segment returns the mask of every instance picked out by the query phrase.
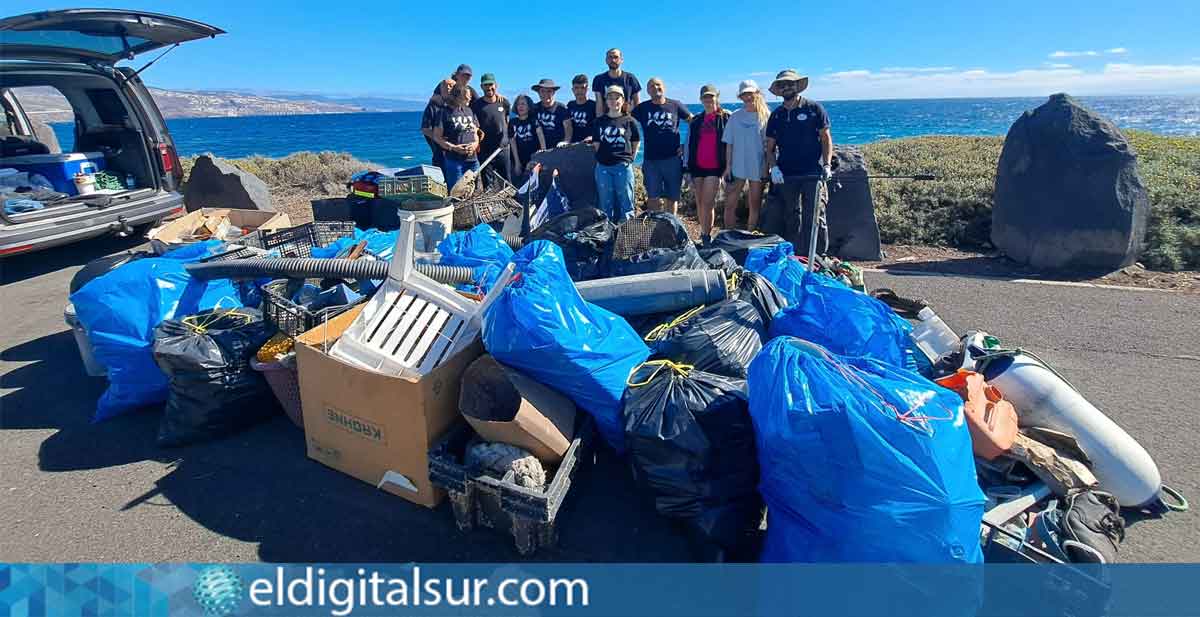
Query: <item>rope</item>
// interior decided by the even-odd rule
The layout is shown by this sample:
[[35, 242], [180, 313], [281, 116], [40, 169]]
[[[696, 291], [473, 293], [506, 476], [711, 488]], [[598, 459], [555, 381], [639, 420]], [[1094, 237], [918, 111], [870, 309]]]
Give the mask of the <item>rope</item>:
[[206, 314], [185, 316], [180, 322], [192, 329], [194, 333], [204, 335], [211, 326], [221, 320], [227, 318], [241, 319], [243, 323], [239, 325], [246, 325], [253, 322], [253, 317], [247, 314], [239, 312], [237, 308], [233, 308], [227, 309], [223, 312], [219, 310], [220, 302], [228, 298], [222, 298], [213, 309], [212, 311]]
[[657, 326], [648, 333], [643, 339], [647, 342], [653, 342], [659, 339], [669, 330], [681, 324], [689, 319], [705, 308], [705, 305], [700, 305], [680, 315], [669, 322], [665, 322]]
[[[627, 380], [627, 387], [639, 387], [649, 384], [664, 368], [682, 377], [686, 377], [694, 367], [694, 365], [677, 363], [667, 359], [659, 360], [646, 361], [632, 369]], [[648, 366], [654, 366], [655, 370], [651, 373], [649, 377], [643, 381], [637, 382], [632, 381], [635, 375], [643, 368]]]

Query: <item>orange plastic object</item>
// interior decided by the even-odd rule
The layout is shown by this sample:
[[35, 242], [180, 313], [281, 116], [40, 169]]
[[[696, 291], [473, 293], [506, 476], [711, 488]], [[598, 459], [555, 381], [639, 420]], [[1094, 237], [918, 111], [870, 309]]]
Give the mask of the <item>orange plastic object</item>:
[[1014, 443], [1018, 429], [1018, 416], [1012, 404], [1003, 399], [1002, 393], [995, 387], [987, 384], [981, 374], [960, 368], [955, 374], [936, 380], [938, 384], [957, 393], [962, 397], [975, 454], [987, 460], [992, 460], [1008, 452]]

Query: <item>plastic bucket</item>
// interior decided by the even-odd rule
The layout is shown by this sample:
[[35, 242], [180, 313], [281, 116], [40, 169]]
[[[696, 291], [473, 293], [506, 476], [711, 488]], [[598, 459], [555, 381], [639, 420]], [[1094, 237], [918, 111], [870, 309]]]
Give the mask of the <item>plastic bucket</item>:
[[77, 318], [73, 304], [67, 304], [64, 310], [64, 320], [73, 333], [86, 374], [93, 377], [102, 377], [107, 376], [107, 367], [95, 357], [92, 346], [83, 327]]
[[288, 417], [295, 425], [302, 429], [304, 429], [298, 372], [295, 367], [290, 367], [278, 362], [262, 363], [251, 357], [250, 364], [253, 369], [262, 373], [265, 380]]
[[417, 252], [432, 252], [436, 250], [439, 243], [453, 231], [454, 205], [450, 204], [436, 209], [420, 210], [410, 210], [399, 205], [399, 210], [412, 214], [415, 218], [419, 234], [424, 240], [425, 247], [417, 246]]

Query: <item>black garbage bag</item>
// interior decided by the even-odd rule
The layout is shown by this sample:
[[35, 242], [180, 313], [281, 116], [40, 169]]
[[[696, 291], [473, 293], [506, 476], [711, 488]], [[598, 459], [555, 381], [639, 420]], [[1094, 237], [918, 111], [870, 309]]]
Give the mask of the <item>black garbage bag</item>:
[[736, 378], [745, 378], [750, 363], [761, 349], [766, 339], [766, 332], [760, 312], [749, 302], [733, 299], [697, 310], [693, 309], [645, 336], [652, 349], [652, 359], [668, 359], [680, 364], [691, 365], [698, 370]]
[[708, 269], [706, 262], [700, 257], [683, 224], [679, 218], [668, 212], [643, 212], [617, 226], [609, 257], [609, 276], [621, 276], [686, 269]]
[[788, 303], [787, 298], [777, 289], [773, 283], [758, 273], [743, 270], [738, 275], [737, 287], [731, 295], [754, 306], [761, 316], [764, 330], [769, 331], [772, 320], [775, 314], [787, 307]]
[[153, 350], [156, 363], [169, 379], [169, 396], [160, 425], [157, 441], [160, 446], [180, 446], [212, 439], [238, 431], [279, 413], [280, 409], [261, 373], [250, 368], [249, 361], [277, 329], [264, 321], [260, 311], [250, 308], [210, 310], [178, 320], [163, 321], [156, 329]]
[[750, 249], [762, 247], [770, 247], [785, 241], [782, 237], [772, 234], [764, 234], [742, 230], [730, 229], [718, 232], [714, 237], [710, 246], [725, 250], [735, 260], [738, 265], [743, 265]]
[[69, 292], [73, 294], [89, 282], [127, 263], [147, 257], [153, 256], [153, 254], [145, 251], [127, 251], [116, 255], [98, 258], [89, 262], [74, 274], [69, 284]]
[[557, 244], [562, 250], [569, 276], [576, 281], [589, 280], [603, 276], [605, 271], [604, 262], [614, 235], [614, 227], [605, 214], [596, 208], [580, 208], [571, 210], [548, 220], [532, 232], [527, 241], [547, 240]]
[[732, 553], [759, 524], [763, 502], [757, 490], [759, 471], [752, 424], [747, 410], [746, 381], [694, 370], [689, 371], [667, 361], [649, 361], [634, 371], [624, 397], [625, 433], [635, 480], [653, 495], [655, 508], [663, 516], [684, 521], [692, 535]]
[[723, 249], [709, 246], [705, 248], [698, 248], [698, 255], [707, 263], [709, 269], [720, 270], [724, 271], [727, 275], [731, 274], [739, 269], [739, 264]]

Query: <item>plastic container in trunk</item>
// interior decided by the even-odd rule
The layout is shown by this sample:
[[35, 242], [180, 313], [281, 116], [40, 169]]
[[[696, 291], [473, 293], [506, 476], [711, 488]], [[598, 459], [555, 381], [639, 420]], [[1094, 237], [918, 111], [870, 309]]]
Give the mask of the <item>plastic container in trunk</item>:
[[513, 536], [518, 553], [528, 556], [541, 548], [557, 545], [557, 515], [567, 497], [576, 473], [583, 465], [592, 461], [594, 425], [589, 416], [582, 414], [574, 438], [562, 460], [552, 474], [547, 469], [547, 483], [543, 490], [525, 488], [508, 479], [497, 479], [465, 465], [466, 449], [476, 433], [462, 420], [429, 450], [430, 477], [433, 484], [446, 490], [449, 495], [456, 522], [460, 530], [467, 531], [479, 526], [507, 532]]

